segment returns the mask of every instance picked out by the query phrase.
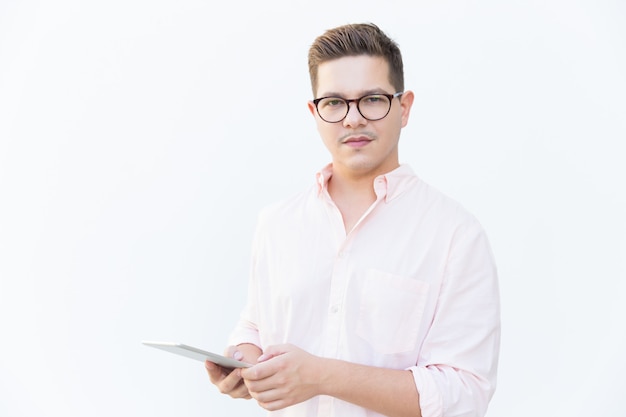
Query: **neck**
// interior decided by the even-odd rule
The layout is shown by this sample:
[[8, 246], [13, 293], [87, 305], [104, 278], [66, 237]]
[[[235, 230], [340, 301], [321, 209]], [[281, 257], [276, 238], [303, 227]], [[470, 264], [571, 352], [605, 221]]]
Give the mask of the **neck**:
[[343, 169], [335, 164], [333, 164], [333, 173], [329, 183], [329, 192], [332, 194], [336, 193], [353, 195], [358, 194], [366, 194], [370, 192], [372, 182], [375, 176], [371, 174], [360, 175]]
[[373, 184], [374, 178], [380, 174], [356, 175], [345, 175], [345, 173], [333, 167], [333, 174], [329, 180], [328, 185], [328, 192], [341, 213], [343, 220], [346, 233], [349, 233], [357, 223], [359, 219], [376, 200], [376, 196]]
[[348, 196], [367, 195], [374, 196], [373, 185], [374, 179], [379, 176], [387, 173], [397, 168], [399, 164], [395, 166], [373, 171], [358, 172], [352, 169], [346, 169], [342, 166], [337, 164], [333, 164], [333, 173], [329, 183], [329, 191], [332, 197], [333, 192]]
[[342, 200], [346, 199], [373, 202], [375, 199], [375, 195], [373, 187], [373, 178], [347, 178], [338, 176], [334, 172], [328, 184], [328, 189], [329, 193], [334, 200]]
[[361, 172], [356, 172], [353, 170], [341, 169], [344, 167], [334, 164], [332, 176], [329, 181], [328, 186], [329, 193], [335, 202], [353, 204], [359, 206], [368, 206], [376, 200], [376, 196], [373, 185], [376, 177], [391, 171], [396, 168], [391, 168], [382, 172], [375, 171]]

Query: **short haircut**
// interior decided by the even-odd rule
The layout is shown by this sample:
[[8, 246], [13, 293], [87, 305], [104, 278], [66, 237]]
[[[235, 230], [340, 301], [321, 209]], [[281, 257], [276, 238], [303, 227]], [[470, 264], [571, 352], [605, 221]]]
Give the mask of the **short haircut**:
[[321, 63], [344, 57], [366, 55], [374, 57], [381, 57], [388, 63], [389, 71], [389, 80], [398, 93], [404, 90], [404, 84], [403, 63], [401, 54], [398, 44], [390, 38], [373, 23], [364, 23], [360, 24], [349, 24], [330, 29], [315, 39], [309, 50], [308, 63], [312, 89], [314, 97], [317, 93], [318, 81], [318, 68]]

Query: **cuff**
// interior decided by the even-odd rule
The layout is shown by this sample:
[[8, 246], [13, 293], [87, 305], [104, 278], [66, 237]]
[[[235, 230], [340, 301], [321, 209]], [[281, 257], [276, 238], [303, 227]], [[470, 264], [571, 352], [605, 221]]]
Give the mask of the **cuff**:
[[413, 366], [415, 367], [408, 368], [413, 374], [414, 381], [418, 392], [421, 412], [422, 417], [443, 417], [443, 400], [437, 385], [433, 377], [428, 370], [422, 367]]

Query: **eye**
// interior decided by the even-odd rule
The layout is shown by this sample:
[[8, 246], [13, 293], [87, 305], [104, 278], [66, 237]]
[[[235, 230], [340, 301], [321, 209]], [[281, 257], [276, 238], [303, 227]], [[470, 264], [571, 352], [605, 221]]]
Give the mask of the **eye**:
[[377, 104], [381, 102], [385, 102], [387, 100], [385, 96], [379, 95], [371, 95], [363, 98], [362, 101], [366, 103], [367, 104]]
[[339, 98], [328, 98], [322, 101], [322, 105], [326, 107], [339, 107], [344, 105], [344, 100], [343, 100]]

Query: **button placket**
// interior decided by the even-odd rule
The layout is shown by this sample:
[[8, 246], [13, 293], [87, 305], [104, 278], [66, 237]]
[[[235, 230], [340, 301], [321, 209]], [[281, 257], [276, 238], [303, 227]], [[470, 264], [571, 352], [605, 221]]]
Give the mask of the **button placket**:
[[332, 274], [331, 283], [326, 331], [327, 333], [324, 355], [329, 356], [335, 356], [338, 354], [339, 344], [343, 322], [343, 301], [349, 278], [349, 270], [348, 266], [349, 256], [349, 251], [347, 248], [348, 241], [344, 241], [344, 243], [338, 250]]

